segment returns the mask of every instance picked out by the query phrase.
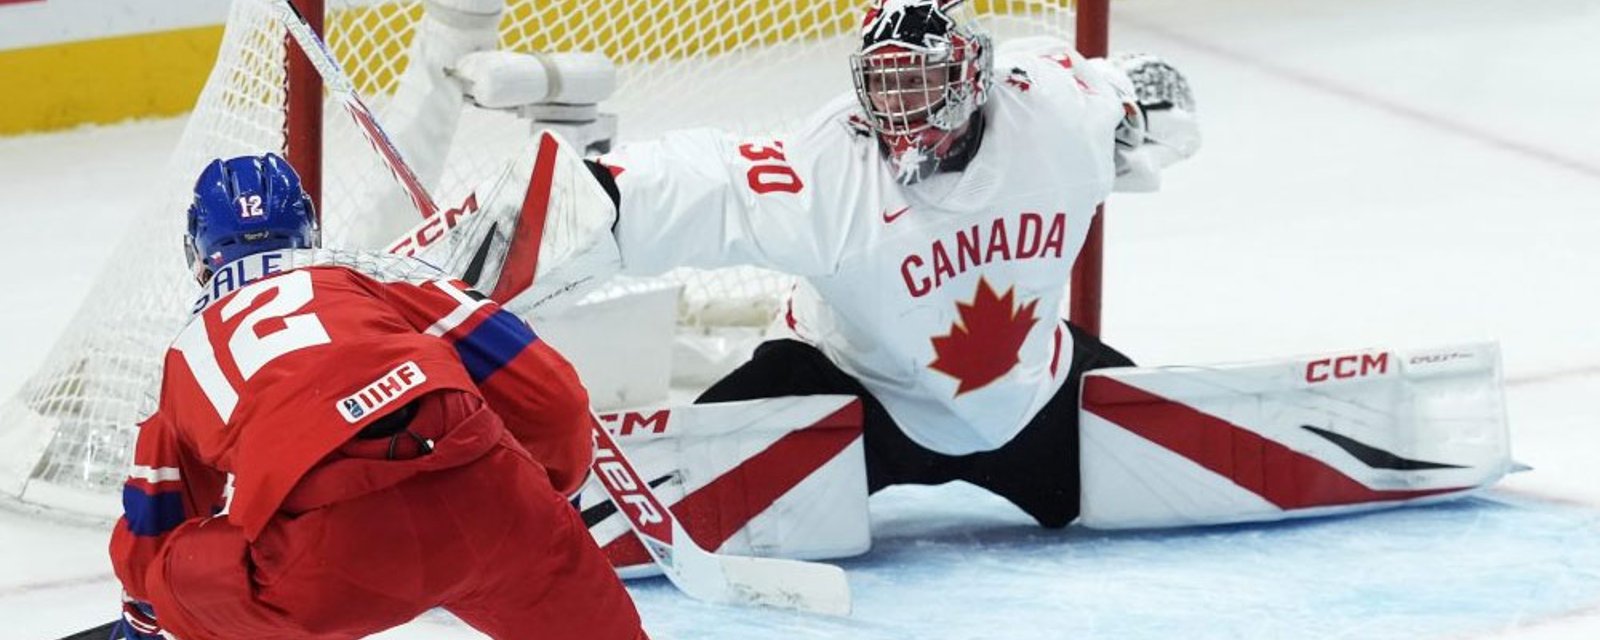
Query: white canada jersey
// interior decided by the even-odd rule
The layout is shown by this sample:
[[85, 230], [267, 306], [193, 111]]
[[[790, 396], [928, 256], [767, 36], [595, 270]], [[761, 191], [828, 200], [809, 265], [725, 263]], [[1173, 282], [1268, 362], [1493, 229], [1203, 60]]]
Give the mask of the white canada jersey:
[[677, 266], [716, 267], [749, 263], [803, 277], [779, 315], [786, 334], [814, 345], [873, 394], [912, 440], [934, 451], [957, 455], [997, 448], [1013, 438], [1060, 388], [1070, 366], [1072, 342], [1059, 317], [1066, 285], [1096, 207], [1113, 189], [1113, 132], [1123, 114], [1121, 97], [1097, 68], [1089, 68], [1063, 44], [1053, 53], [998, 57], [980, 148], [963, 173], [942, 173], [908, 187], [896, 181], [861, 119], [853, 94], [834, 100], [798, 133], [786, 137], [742, 139], [714, 130], [691, 130], [624, 147], [599, 159], [613, 171], [622, 196], [616, 233], [626, 274], [655, 274]]

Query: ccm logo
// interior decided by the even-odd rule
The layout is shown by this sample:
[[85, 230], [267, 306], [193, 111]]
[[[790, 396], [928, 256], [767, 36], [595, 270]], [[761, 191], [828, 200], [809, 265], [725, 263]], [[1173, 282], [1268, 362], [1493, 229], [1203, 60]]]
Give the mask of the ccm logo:
[[1309, 383], [1317, 383], [1335, 379], [1346, 379], [1386, 373], [1389, 365], [1389, 354], [1385, 352], [1374, 355], [1370, 354], [1350, 355], [1315, 360], [1308, 363], [1305, 370], [1305, 380]]
[[608, 431], [617, 436], [628, 436], [641, 429], [648, 429], [651, 433], [660, 434], [666, 430], [670, 411], [663, 409], [647, 415], [639, 412], [631, 412], [602, 414], [598, 416]]
[[448, 210], [431, 216], [401, 239], [386, 249], [387, 252], [409, 257], [435, 243], [458, 224], [460, 219], [477, 212], [479, 207], [475, 192], [467, 197], [460, 207]]

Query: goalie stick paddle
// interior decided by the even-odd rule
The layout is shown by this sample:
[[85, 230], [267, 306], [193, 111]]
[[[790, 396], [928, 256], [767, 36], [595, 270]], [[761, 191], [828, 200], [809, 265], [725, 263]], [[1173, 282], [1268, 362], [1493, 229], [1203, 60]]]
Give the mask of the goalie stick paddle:
[[313, 29], [291, 0], [274, 0], [274, 8], [290, 34], [321, 77], [330, 93], [336, 95], [395, 177], [405, 189], [422, 217], [427, 218], [439, 211], [438, 207], [404, 159], [396, 146], [361, 99], [353, 83], [334, 57], [324, 41]]
[[635, 469], [599, 421], [594, 419], [593, 426], [597, 447], [592, 469], [607, 495], [618, 507], [645, 548], [673, 584], [686, 594], [703, 601], [731, 604], [758, 605], [842, 616], [848, 615], [851, 607], [850, 591], [845, 572], [839, 567], [822, 563], [782, 559], [724, 555], [708, 551], [698, 545]]

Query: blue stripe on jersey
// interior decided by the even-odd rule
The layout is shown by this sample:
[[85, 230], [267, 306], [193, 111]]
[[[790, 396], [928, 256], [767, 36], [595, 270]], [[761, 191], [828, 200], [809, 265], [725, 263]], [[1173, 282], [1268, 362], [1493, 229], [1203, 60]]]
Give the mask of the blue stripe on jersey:
[[137, 536], [153, 537], [165, 534], [181, 525], [186, 519], [183, 497], [181, 491], [173, 491], [161, 492], [151, 495], [132, 485], [124, 485], [122, 500], [125, 515], [130, 531]]
[[467, 335], [456, 342], [454, 346], [474, 382], [480, 383], [498, 371], [537, 339], [531, 328], [518, 317], [505, 310], [498, 310]]

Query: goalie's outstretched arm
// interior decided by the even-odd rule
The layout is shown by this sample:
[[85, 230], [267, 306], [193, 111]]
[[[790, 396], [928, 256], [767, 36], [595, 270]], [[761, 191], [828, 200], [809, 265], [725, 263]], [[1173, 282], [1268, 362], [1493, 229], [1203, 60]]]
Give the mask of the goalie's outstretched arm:
[[848, 251], [852, 222], [875, 196], [852, 179], [841, 160], [849, 151], [831, 145], [832, 137], [818, 136], [814, 127], [783, 137], [744, 138], [719, 130], [699, 129], [671, 132], [657, 139], [626, 145], [597, 159], [618, 186], [619, 216], [615, 232], [625, 274], [651, 275], [680, 267], [711, 268], [745, 265], [762, 267], [800, 276], [819, 276], [834, 273], [842, 255]]

